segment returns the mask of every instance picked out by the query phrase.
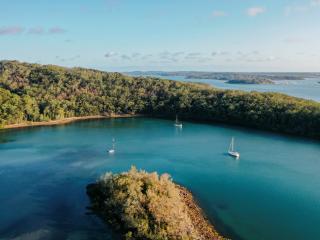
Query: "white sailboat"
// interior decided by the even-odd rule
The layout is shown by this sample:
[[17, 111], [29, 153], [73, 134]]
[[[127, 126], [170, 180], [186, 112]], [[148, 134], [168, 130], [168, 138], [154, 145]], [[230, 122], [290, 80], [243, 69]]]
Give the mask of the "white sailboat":
[[179, 122], [178, 117], [178, 115], [176, 115], [175, 125], [174, 123], [175, 127], [183, 128], [181, 127], [183, 126], [181, 122]]
[[240, 157], [240, 153], [234, 150], [234, 138], [233, 136], [229, 147], [228, 154], [233, 157], [238, 158]]
[[108, 153], [111, 154], [115, 153], [115, 140], [113, 137], [112, 142], [112, 148], [108, 150]]

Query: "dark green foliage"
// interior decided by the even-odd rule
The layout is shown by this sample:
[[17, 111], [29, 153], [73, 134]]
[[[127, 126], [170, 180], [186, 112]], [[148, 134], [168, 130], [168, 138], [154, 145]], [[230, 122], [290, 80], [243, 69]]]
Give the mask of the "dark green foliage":
[[8, 91], [4, 89], [0, 88], [0, 126], [2, 126], [6, 124], [17, 123], [21, 122], [24, 118], [24, 111], [21, 97]]
[[287, 96], [283, 94], [234, 91], [230, 90], [220, 90], [201, 84], [185, 83], [148, 77], [131, 77], [116, 73], [110, 73], [87, 69], [77, 68], [70, 69], [56, 66], [21, 63], [14, 61], [1, 61], [0, 66], [0, 124], [4, 125], [26, 121], [44, 121], [76, 116], [100, 115], [104, 114], [139, 113], [165, 117], [174, 117], [177, 112], [180, 118], [197, 120], [216, 121], [294, 134], [320, 138], [320, 103]]

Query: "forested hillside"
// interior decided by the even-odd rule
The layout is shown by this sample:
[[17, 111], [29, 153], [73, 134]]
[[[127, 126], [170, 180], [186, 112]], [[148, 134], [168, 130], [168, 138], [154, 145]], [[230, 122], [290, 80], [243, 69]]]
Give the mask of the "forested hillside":
[[131, 77], [116, 73], [108, 73], [95, 70], [78, 68], [65, 68], [57, 66], [21, 63], [16, 61], [1, 61], [0, 66], [0, 126], [27, 121], [44, 121], [67, 118], [65, 117], [129, 113], [141, 113], [157, 116], [174, 117], [177, 112], [181, 119], [216, 121], [294, 134], [320, 138], [320, 103], [304, 100], [275, 93], [265, 93], [219, 90], [205, 85], [172, 81], [146, 77]]

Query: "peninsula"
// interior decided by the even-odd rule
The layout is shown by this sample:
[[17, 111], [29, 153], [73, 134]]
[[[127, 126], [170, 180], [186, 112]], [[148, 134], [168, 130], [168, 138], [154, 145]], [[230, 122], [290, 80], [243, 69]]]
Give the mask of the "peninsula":
[[102, 176], [98, 182], [91, 184], [87, 186], [87, 193], [91, 201], [91, 205], [90, 209], [123, 236], [124, 239], [146, 239], [151, 240], [166, 239], [177, 240], [181, 239], [190, 240], [222, 240], [226, 238], [220, 236], [214, 228], [204, 216], [202, 211], [193, 198], [191, 193], [183, 187], [173, 182], [168, 174], [164, 174], [160, 176], [156, 173], [148, 173], [142, 170], [138, 171], [135, 167], [131, 167], [130, 171], [117, 174], [108, 173]]

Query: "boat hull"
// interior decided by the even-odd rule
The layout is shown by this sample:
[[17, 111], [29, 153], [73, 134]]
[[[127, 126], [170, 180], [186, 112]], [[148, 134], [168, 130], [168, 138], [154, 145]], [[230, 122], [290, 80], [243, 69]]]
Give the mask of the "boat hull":
[[237, 152], [235, 152], [229, 151], [228, 154], [233, 157], [238, 158], [240, 157], [240, 154]]

